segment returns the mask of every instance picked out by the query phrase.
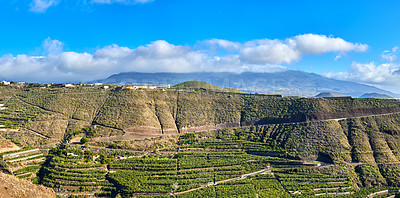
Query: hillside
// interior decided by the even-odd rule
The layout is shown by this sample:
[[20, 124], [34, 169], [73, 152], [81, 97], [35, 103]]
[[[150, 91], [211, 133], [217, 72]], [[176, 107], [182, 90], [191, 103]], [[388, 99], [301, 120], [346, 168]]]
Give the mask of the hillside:
[[37, 185], [32, 184], [32, 183], [25, 180], [19, 179], [14, 176], [5, 174], [0, 172], [0, 193], [1, 197], [14, 198], [55, 198], [56, 196], [53, 190], [52, 189]]
[[89, 83], [98, 82], [108, 84], [173, 84], [177, 84], [182, 82], [195, 80], [199, 81], [203, 81], [217, 86], [234, 88], [246, 92], [270, 94], [280, 94], [286, 96], [314, 96], [321, 92], [330, 92], [339, 93], [348, 96], [357, 97], [365, 93], [376, 93], [385, 94], [397, 97], [396, 94], [371, 86], [353, 82], [337, 80], [324, 77], [317, 74], [293, 70], [283, 71], [284, 72], [266, 73], [244, 72], [239, 74], [237, 73], [215, 72], [181, 73], [143, 73], [131, 72], [115, 74], [105, 79], [94, 81]]
[[328, 163], [341, 164], [345, 164], [359, 175], [361, 184], [366, 187], [377, 186], [400, 186], [400, 170], [398, 166], [400, 159], [399, 151], [400, 147], [398, 143], [400, 139], [400, 114], [385, 115], [336, 120], [302, 123], [294, 123], [265, 125], [254, 127], [248, 127], [237, 129], [226, 129], [219, 133], [240, 134], [243, 138], [251, 136], [254, 141], [263, 142], [273, 139], [278, 145], [287, 150], [296, 150], [300, 156], [304, 159], [320, 160]]
[[189, 89], [187, 88], [197, 89], [201, 89], [215, 91], [225, 92], [242, 93], [244, 93], [234, 88], [222, 87], [217, 86], [206, 82], [200, 81], [186, 81], [181, 83], [172, 86], [176, 88], [181, 88]]
[[346, 97], [345, 95], [336, 93], [328, 92], [324, 92], [320, 93], [314, 97]]
[[[349, 197], [364, 197], [371, 193], [387, 189], [400, 189], [399, 151], [400, 129], [400, 102], [394, 99], [367, 99], [307, 97], [283, 97], [276, 95], [237, 93], [198, 89], [145, 89], [133, 90], [118, 88], [105, 90], [99, 87], [79, 86], [75, 88], [18, 89], [0, 86], [0, 94], [6, 110], [0, 111], [0, 121], [5, 127], [0, 131], [4, 148], [20, 146], [22, 151], [9, 151], [3, 154], [2, 166], [18, 177], [28, 179], [59, 190], [57, 193], [111, 197], [117, 195], [147, 197], [170, 197], [171, 191], [174, 197], [228, 197], [236, 193], [246, 197], [296, 196], [303, 197], [322, 195], [341, 195]], [[189, 87], [208, 85], [201, 82], [189, 82]], [[82, 137], [88, 138], [88, 143], [81, 142]], [[37, 149], [38, 146], [51, 149]]]
[[[61, 191], [67, 193], [71, 188], [82, 194], [96, 191], [95, 195], [109, 196], [119, 194], [123, 197], [172, 197], [176, 198], [193, 197], [260, 197], [268, 198], [273, 196], [284, 197], [364, 197], [375, 192], [389, 190], [382, 194], [386, 197], [392, 195], [399, 191], [400, 171], [397, 166], [399, 158], [397, 154], [398, 146], [393, 144], [398, 141], [397, 137], [383, 134], [381, 127], [393, 122], [393, 126], [399, 125], [399, 114], [372, 117], [302, 123], [272, 124], [195, 133], [188, 133], [166, 138], [155, 138], [141, 143], [154, 146], [149, 148], [138, 147], [140, 142], [135, 142], [135, 146], [129, 149], [116, 149], [125, 147], [127, 142], [117, 141], [113, 149], [104, 147], [83, 152], [79, 147], [72, 146], [65, 148], [61, 147], [51, 150], [47, 160], [51, 163], [44, 164], [44, 173], [40, 178], [46, 186], [62, 186]], [[91, 160], [95, 153], [99, 153], [104, 157]], [[364, 133], [362, 128], [377, 125]], [[160, 144], [161, 140], [170, 141], [170, 145]], [[398, 129], [386, 129], [396, 134]], [[105, 171], [103, 167], [108, 167], [109, 172]], [[86, 187], [78, 189], [77, 185]], [[66, 155], [74, 152], [74, 156]], [[154, 152], [144, 152], [152, 149]]]
[[353, 100], [349, 98], [341, 100], [322, 98], [282, 97], [269, 95], [233, 93], [206, 91], [185, 91], [156, 89], [130, 90], [108, 90], [92, 87], [80, 87], [72, 89], [59, 88], [40, 90], [35, 89], [27, 90], [17, 90], [14, 96], [8, 99], [6, 103], [7, 109], [0, 112], [0, 122], [11, 128], [20, 128], [23, 133], [11, 130], [7, 133], [13, 137], [15, 142], [27, 145], [36, 144], [49, 144], [56, 143], [63, 139], [65, 135], [88, 126], [95, 127], [99, 138], [129, 139], [142, 138], [182, 132], [199, 131], [238, 126], [244, 126], [258, 124], [267, 124], [308, 121], [389, 113], [400, 111], [400, 103], [395, 100], [374, 99], [370, 100]]

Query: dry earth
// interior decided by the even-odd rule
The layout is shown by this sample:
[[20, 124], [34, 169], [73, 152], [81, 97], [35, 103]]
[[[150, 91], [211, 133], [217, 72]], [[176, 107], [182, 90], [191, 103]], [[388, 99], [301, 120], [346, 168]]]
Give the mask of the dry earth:
[[1, 137], [0, 142], [0, 153], [6, 152], [9, 151], [18, 150], [21, 148], [19, 147], [10, 141], [11, 140], [3, 139]]
[[10, 198], [55, 198], [56, 196], [53, 190], [52, 189], [37, 185], [33, 184], [30, 182], [25, 180], [19, 179], [14, 176], [5, 174], [4, 173], [0, 173], [0, 195], [1, 197]]

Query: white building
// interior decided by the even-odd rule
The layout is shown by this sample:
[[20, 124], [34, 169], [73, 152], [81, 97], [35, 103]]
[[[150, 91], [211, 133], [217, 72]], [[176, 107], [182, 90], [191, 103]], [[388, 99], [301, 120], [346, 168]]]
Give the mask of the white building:
[[94, 161], [100, 157], [99, 155], [95, 155], [97, 156], [93, 156], [93, 161]]
[[72, 84], [64, 84], [64, 87], [76, 87]]
[[2, 81], [0, 82], [4, 85], [10, 85], [10, 82], [6, 81]]

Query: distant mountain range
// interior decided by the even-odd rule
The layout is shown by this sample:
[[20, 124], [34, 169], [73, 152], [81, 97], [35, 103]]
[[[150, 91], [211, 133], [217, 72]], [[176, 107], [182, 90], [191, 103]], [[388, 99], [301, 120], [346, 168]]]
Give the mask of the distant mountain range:
[[174, 85], [186, 81], [194, 80], [203, 81], [218, 86], [236, 88], [242, 91], [246, 92], [272, 94], [281, 94], [287, 96], [314, 96], [321, 92], [330, 92], [339, 93], [347, 96], [358, 97], [366, 93], [371, 93], [384, 94], [393, 97], [399, 97], [399, 95], [393, 93], [376, 87], [358, 83], [327, 78], [317, 74], [291, 70], [273, 73], [262, 73], [246, 72], [242, 73], [210, 72], [186, 73], [145, 73], [131, 72], [115, 74], [105, 79], [91, 82], [92, 83], [117, 84], [151, 84], [155, 85], [166, 84]]
[[366, 93], [361, 96], [359, 97], [368, 98], [394, 98], [390, 96], [385, 94], [371, 93]]

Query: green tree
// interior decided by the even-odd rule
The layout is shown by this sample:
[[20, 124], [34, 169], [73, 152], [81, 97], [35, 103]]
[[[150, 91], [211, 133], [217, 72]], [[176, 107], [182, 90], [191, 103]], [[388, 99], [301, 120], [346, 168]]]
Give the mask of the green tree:
[[89, 142], [89, 139], [86, 137], [81, 137], [83, 138], [79, 141], [83, 144], [85, 144], [85, 143]]

